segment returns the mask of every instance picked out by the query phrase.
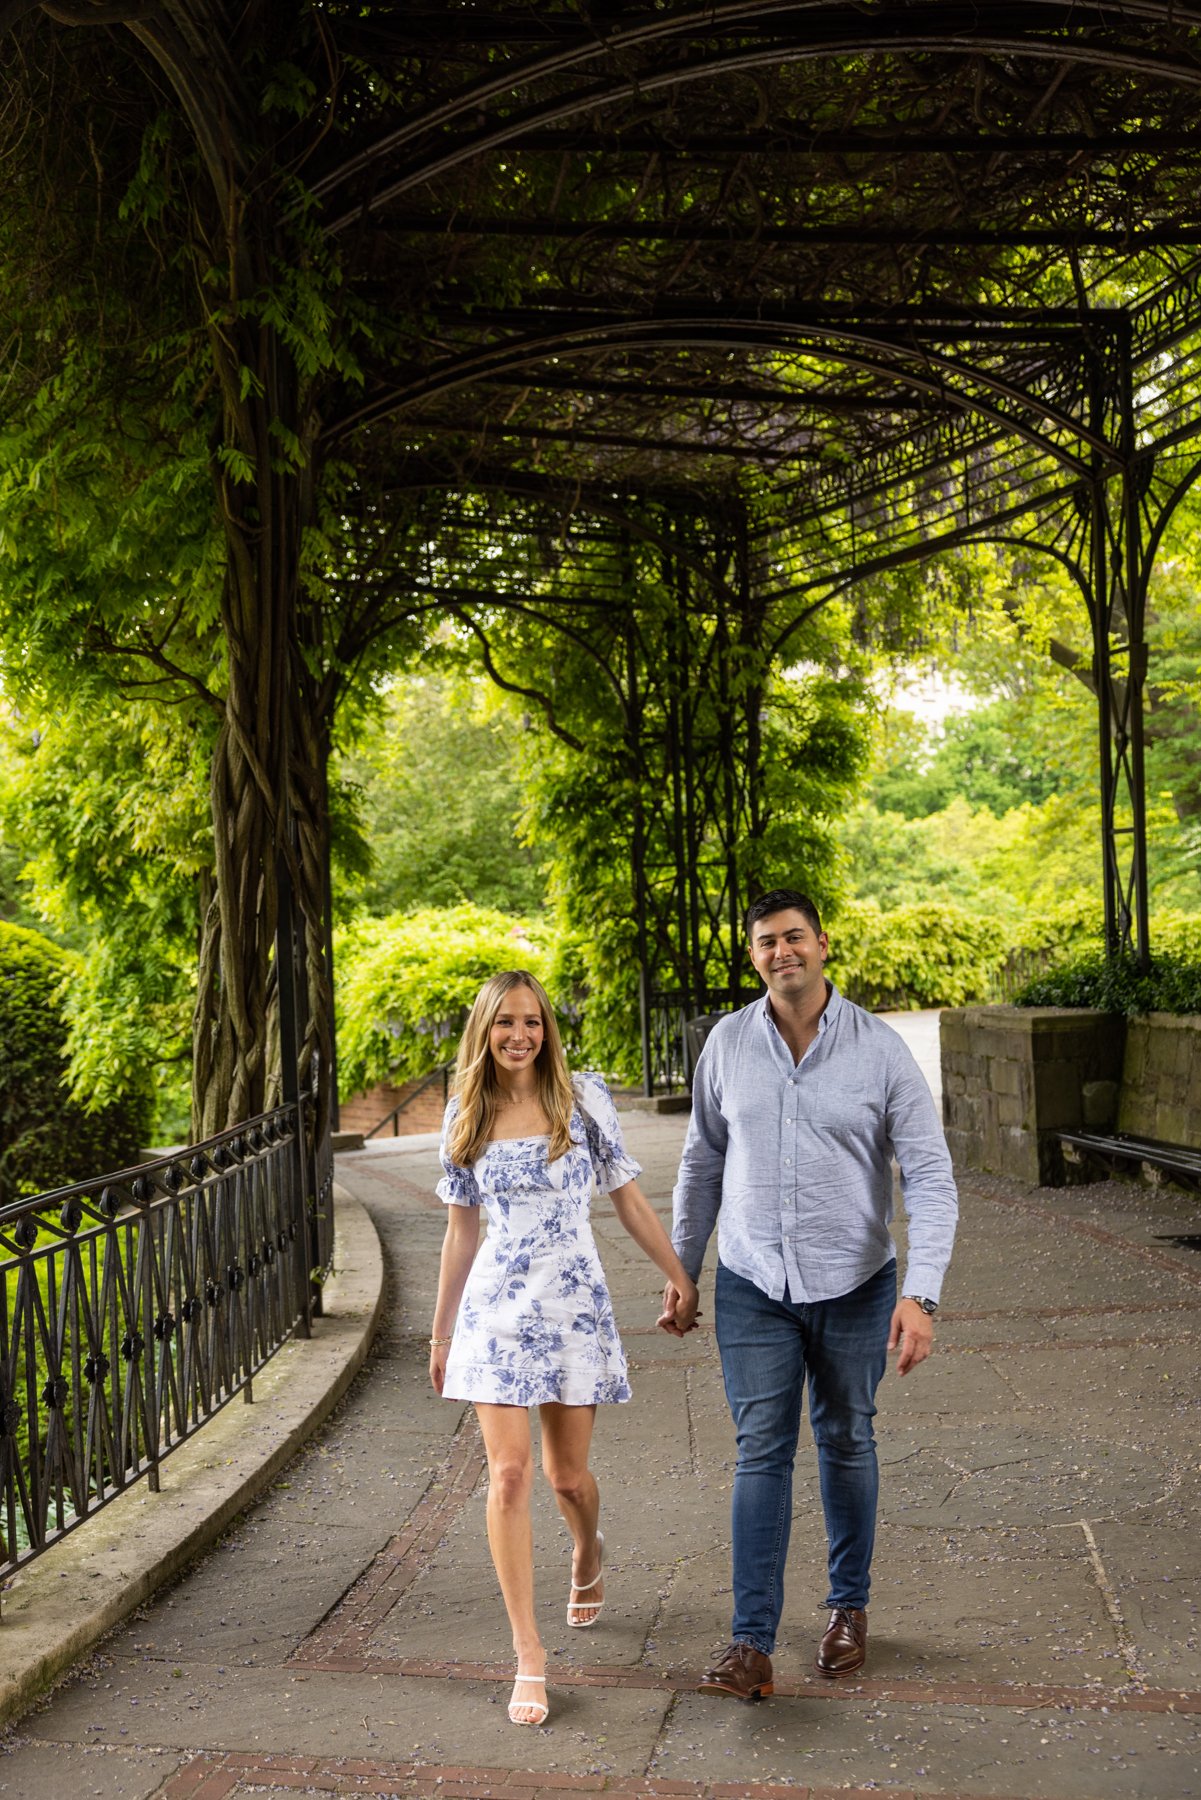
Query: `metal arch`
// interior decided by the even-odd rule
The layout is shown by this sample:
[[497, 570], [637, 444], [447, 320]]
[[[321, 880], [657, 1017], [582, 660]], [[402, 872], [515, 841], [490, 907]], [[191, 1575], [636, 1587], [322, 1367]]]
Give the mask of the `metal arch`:
[[[993, 515], [991, 520], [962, 526], [934, 538], [912, 543], [847, 567], [835, 576], [822, 576], [793, 587], [790, 592], [801, 594], [818, 594], [815, 608], [843, 595], [863, 582], [968, 544], [1006, 540], [993, 537], [995, 528], [1017, 519], [1035, 516], [1069, 500], [1080, 489], [1078, 484], [1071, 489], [1060, 490], [1052, 497], [1042, 495], [1015, 506], [1006, 515]], [[778, 654], [793, 633], [790, 627], [773, 642], [773, 652]]]
[[[655, 222], [643, 220], [592, 220], [587, 227], [588, 240], [678, 245], [682, 244], [853, 247], [894, 248], [912, 246], [915, 231], [906, 225], [794, 224], [774, 226], [760, 224]], [[548, 217], [486, 215], [470, 218], [429, 213], [392, 217], [387, 228], [399, 235], [549, 239], [577, 239], [582, 231], [579, 222]], [[1116, 248], [1126, 252], [1158, 247], [1185, 248], [1201, 244], [1201, 222], [1173, 221], [1128, 229], [1117, 225], [1073, 228], [1069, 235], [1074, 248]], [[967, 245], [991, 248], [1058, 248], [1066, 241], [1064, 227], [921, 227], [922, 244], [951, 249]]]
[[[697, 322], [695, 327], [662, 319], [618, 323], [603, 331], [566, 331], [536, 339], [526, 337], [474, 352], [403, 388], [366, 404], [328, 427], [326, 441], [335, 442], [352, 431], [394, 416], [419, 400], [455, 391], [499, 373], [507, 373], [561, 354], [579, 354], [616, 347], [631, 349], [667, 343], [690, 347], [800, 348], [800, 333], [808, 333], [825, 343], [844, 339], [895, 352], [898, 364], [827, 352], [831, 361], [898, 381], [915, 391], [928, 394], [950, 408], [988, 419], [1006, 434], [1022, 438], [1077, 475], [1087, 474], [1088, 465], [1002, 410], [918, 376], [904, 364], [921, 359], [964, 376], [1034, 410], [1084, 443], [1091, 451], [1113, 461], [1113, 452], [1102, 437], [1024, 390], [1017, 389], [987, 371], [932, 352], [849, 332], [844, 322], [825, 329], [813, 322], [798, 327], [796, 338], [785, 334], [780, 324], [758, 326], [751, 320], [731, 323], [720, 330], [711, 322]], [[808, 396], [797, 394], [800, 405]]]
[[[530, 110], [501, 127], [476, 133], [466, 143], [396, 179], [325, 225], [332, 236], [416, 186], [435, 179], [478, 154], [503, 148], [520, 131], [626, 99], [713, 76], [876, 50], [893, 54], [927, 51], [961, 55], [994, 52], [1100, 67], [1118, 67], [1131, 74], [1156, 76], [1176, 86], [1201, 87], [1201, 69], [1192, 72], [1177, 62], [1049, 38], [1044, 40], [975, 28], [867, 36], [861, 20], [845, 37], [801, 45], [776, 42], [762, 49], [720, 54], [706, 61], [590, 88]], [[810, 0], [802, 6], [706, 6], [701, 16], [681, 14], [643, 31], [615, 32], [600, 40], [593, 34], [565, 52], [508, 68], [503, 74], [464, 90], [453, 100], [385, 136], [313, 187], [321, 199], [362, 171], [369, 170], [424, 133], [439, 130], [458, 117], [540, 79], [637, 45], [669, 42], [703, 32], [710, 37], [725, 24], [762, 22], [766, 13], [820, 12], [822, 0]], [[1122, 23], [1128, 15], [1174, 24], [1183, 9], [1168, 5], [1122, 8]], [[1080, 14], [1093, 9], [1047, 1], [1046, 9], [1062, 14], [1064, 23], [1080, 24]], [[1101, 25], [1112, 24], [1115, 8], [1100, 5], [1095, 9]], [[997, 13], [1011, 19], [1015, 8], [1004, 7]]]
[[[1092, 434], [1088, 425], [984, 367], [962, 361], [931, 348], [937, 340], [1048, 341], [1045, 328], [1059, 324], [1079, 337], [1085, 357], [1096, 354], [1089, 335], [1101, 331], [1115, 336], [1128, 328], [1124, 309], [1095, 307], [1057, 314], [1045, 311], [1037, 320], [996, 311], [955, 317], [948, 308], [929, 315], [898, 311], [884, 323], [894, 329], [885, 331], [839, 309], [788, 309], [763, 306], [749, 319], [724, 310], [718, 322], [723, 335], [714, 341], [715, 347], [741, 344], [740, 333], [748, 334], [747, 349], [759, 348], [758, 335], [763, 329], [781, 332], [780, 342], [769, 346], [806, 354], [806, 333], [821, 341], [817, 354], [844, 366], [891, 379], [961, 410], [977, 412], [1006, 429], [1042, 443], [1008, 415], [962, 399], [955, 389], [948, 389], [884, 362], [850, 356], [831, 347], [844, 340], [895, 355], [901, 364], [920, 363], [957, 374], [1034, 411], [1080, 440], [1092, 452], [1117, 462], [1103, 435]], [[596, 342], [574, 340], [570, 335], [552, 343], [546, 355], [555, 355], [559, 344], [578, 352], [605, 347], [609, 341], [622, 347], [641, 348], [640, 342], [628, 343], [624, 333], [650, 331], [653, 343], [661, 332], [688, 331], [681, 343], [706, 345], [715, 320], [693, 302], [677, 321], [660, 310], [639, 319], [616, 319]], [[481, 313], [482, 322], [504, 322], [528, 315], [530, 309], [513, 309], [494, 321]], [[810, 393], [800, 391], [788, 397], [795, 402], [810, 399]], [[1063, 457], [1067, 466], [1084, 468], [1071, 457]], [[527, 340], [513, 340], [522, 351]]]

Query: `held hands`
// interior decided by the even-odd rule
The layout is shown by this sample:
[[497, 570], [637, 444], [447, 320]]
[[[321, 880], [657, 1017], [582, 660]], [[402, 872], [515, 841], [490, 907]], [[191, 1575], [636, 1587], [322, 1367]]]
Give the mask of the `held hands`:
[[888, 1343], [889, 1352], [901, 1348], [896, 1367], [899, 1375], [903, 1376], [930, 1355], [933, 1342], [933, 1321], [914, 1300], [902, 1299], [893, 1312]]
[[686, 1287], [682, 1289], [669, 1279], [665, 1286], [663, 1298], [663, 1310], [657, 1322], [658, 1326], [670, 1334], [682, 1338], [687, 1332], [695, 1327], [698, 1311], [699, 1293], [695, 1283], [688, 1281]]

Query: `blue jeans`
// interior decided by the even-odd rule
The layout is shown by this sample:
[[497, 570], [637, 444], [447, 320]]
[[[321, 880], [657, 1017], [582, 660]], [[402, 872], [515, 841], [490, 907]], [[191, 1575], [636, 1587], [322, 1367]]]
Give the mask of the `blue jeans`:
[[849, 1294], [817, 1303], [778, 1302], [719, 1263], [716, 1282], [716, 1329], [726, 1392], [736, 1430], [738, 1455], [733, 1489], [732, 1528], [734, 1605], [732, 1637], [771, 1654], [783, 1605], [783, 1578], [792, 1514], [792, 1480], [804, 1389], [808, 1381], [811, 1426], [818, 1454], [820, 1486], [828, 1543], [829, 1607], [866, 1608], [879, 1493], [874, 1430], [875, 1393], [886, 1367], [888, 1330], [896, 1301], [896, 1262], [892, 1261]]

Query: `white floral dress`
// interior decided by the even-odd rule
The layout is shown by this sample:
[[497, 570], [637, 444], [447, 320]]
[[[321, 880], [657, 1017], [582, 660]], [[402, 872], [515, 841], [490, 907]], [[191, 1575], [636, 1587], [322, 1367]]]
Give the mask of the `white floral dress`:
[[448, 1357], [443, 1393], [449, 1399], [528, 1406], [549, 1402], [577, 1405], [624, 1402], [631, 1396], [625, 1359], [589, 1218], [593, 1179], [604, 1194], [636, 1178], [642, 1171], [625, 1149], [613, 1100], [603, 1079], [591, 1073], [573, 1075], [572, 1148], [550, 1163], [546, 1135], [489, 1142], [471, 1169], [451, 1164], [446, 1153], [447, 1134], [459, 1105], [451, 1099], [444, 1119], [440, 1157], [445, 1174], [436, 1191], [446, 1204], [485, 1207], [489, 1230], [473, 1264], [461, 1302]]

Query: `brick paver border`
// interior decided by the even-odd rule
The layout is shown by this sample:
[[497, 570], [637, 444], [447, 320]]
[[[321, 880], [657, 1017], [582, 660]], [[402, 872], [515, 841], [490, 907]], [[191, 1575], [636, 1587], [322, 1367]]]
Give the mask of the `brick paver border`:
[[[508, 1682], [512, 1664], [381, 1656], [372, 1649], [373, 1634], [434, 1553], [483, 1476], [487, 1464], [475, 1415], [465, 1412], [442, 1465], [400, 1532], [382, 1549], [336, 1607], [288, 1659], [296, 1670], [383, 1675], [414, 1679]], [[1139, 1680], [1111, 1686], [870, 1677], [854, 1683], [824, 1681], [815, 1676], [792, 1680], [776, 1676], [774, 1693], [781, 1698], [837, 1700], [849, 1697], [908, 1705], [963, 1705], [996, 1708], [1048, 1707], [1066, 1710], [1099, 1710], [1135, 1714], [1175, 1713], [1201, 1715], [1201, 1691], [1151, 1687]], [[587, 1668], [555, 1667], [553, 1682], [564, 1687], [617, 1687], [632, 1691], [691, 1692], [699, 1679], [698, 1669], [675, 1666], [658, 1670], [616, 1665]], [[197, 1800], [221, 1800], [215, 1789]]]
[[[908, 1677], [866, 1677], [854, 1682], [825, 1680], [817, 1676], [790, 1680], [774, 1675], [774, 1697], [842, 1701], [852, 1699], [906, 1705], [962, 1706], [1149, 1714], [1201, 1715], [1201, 1691], [1151, 1688], [1139, 1683], [1108, 1687], [942, 1680]], [[366, 1656], [337, 1656], [306, 1665], [324, 1671], [449, 1681], [511, 1683], [512, 1660], [500, 1663]], [[577, 1668], [555, 1666], [551, 1674], [552, 1686], [688, 1693], [696, 1690], [700, 1669], [678, 1667], [658, 1671], [618, 1665]]]
[[563, 1800], [572, 1795], [601, 1795], [606, 1800], [792, 1800], [965, 1800], [1041, 1800], [1028, 1791], [1020, 1797], [880, 1785], [854, 1788], [755, 1782], [693, 1782], [624, 1776], [578, 1775], [528, 1770], [235, 1753], [200, 1754], [158, 1788], [155, 1800], [235, 1800], [239, 1793], [300, 1792], [439, 1800]]
[[399, 1532], [376, 1556], [342, 1599], [293, 1654], [288, 1663], [324, 1668], [363, 1668], [370, 1659], [370, 1635], [411, 1584], [467, 1502], [485, 1470], [486, 1459], [475, 1414], [465, 1413], [452, 1439], [446, 1459]]

